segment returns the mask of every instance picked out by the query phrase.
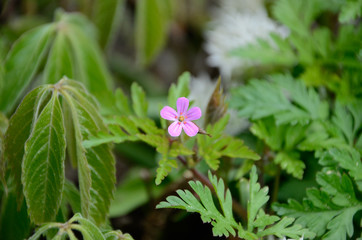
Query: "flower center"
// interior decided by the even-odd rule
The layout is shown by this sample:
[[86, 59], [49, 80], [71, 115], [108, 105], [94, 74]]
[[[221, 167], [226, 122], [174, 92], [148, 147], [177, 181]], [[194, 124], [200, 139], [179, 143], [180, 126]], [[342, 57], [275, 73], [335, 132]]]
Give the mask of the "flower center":
[[185, 117], [181, 115], [182, 116], [179, 116], [178, 120], [180, 121], [178, 122], [183, 122], [185, 119]]

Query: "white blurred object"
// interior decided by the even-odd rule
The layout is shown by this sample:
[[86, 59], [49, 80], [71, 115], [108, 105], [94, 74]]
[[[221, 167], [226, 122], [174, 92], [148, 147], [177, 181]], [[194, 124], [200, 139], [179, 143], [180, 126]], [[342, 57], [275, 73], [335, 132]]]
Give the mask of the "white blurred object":
[[269, 34], [274, 33], [280, 34], [282, 37], [286, 37], [289, 33], [287, 28], [279, 25], [271, 19], [268, 16], [262, 0], [221, 0], [221, 7], [217, 9], [214, 14], [214, 20], [210, 22], [209, 27], [205, 34], [207, 41], [205, 47], [205, 49], [209, 54], [207, 61], [210, 66], [218, 67], [221, 73], [222, 77], [228, 80], [232, 77], [233, 72], [242, 72], [244, 68], [246, 68], [256, 64], [249, 60], [243, 60], [237, 57], [233, 57], [229, 56], [230, 51], [243, 46], [256, 42], [258, 38], [266, 39], [270, 39]]

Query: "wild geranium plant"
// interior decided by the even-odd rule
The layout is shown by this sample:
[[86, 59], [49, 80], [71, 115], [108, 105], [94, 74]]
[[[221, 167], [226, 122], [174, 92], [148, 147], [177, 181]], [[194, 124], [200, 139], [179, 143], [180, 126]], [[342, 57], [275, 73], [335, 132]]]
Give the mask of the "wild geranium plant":
[[[362, 1], [278, 0], [268, 4], [269, 15], [261, 1], [242, 1], [242, 6], [227, 10], [235, 17], [247, 7], [276, 28], [284, 29], [282, 35], [269, 28], [270, 35], [257, 33], [259, 28], [244, 27], [246, 37], [249, 29], [263, 38], [255, 41], [253, 37], [227, 54], [241, 64], [250, 62], [237, 71], [238, 64], [230, 66], [215, 64], [222, 73], [229, 72], [227, 83], [220, 77], [204, 105], [190, 93], [192, 75], [185, 71], [167, 91], [163, 85], [158, 88], [155, 80], [144, 67], [153, 61], [156, 70], [165, 66], [154, 59], [165, 45], [166, 31], [170, 21], [182, 21], [182, 27], [174, 31], [186, 41], [188, 24], [192, 24], [193, 34], [197, 34], [207, 16], [189, 22], [180, 17], [183, 9], [207, 9], [208, 0], [180, 7], [186, 1], [135, 1], [135, 8], [123, 7], [125, 20], [135, 15], [136, 56], [139, 64], [135, 66], [113, 48], [124, 1], [83, 0], [65, 10], [55, 10], [54, 19], [48, 19], [48, 10], [56, 5], [27, 0], [20, 11], [12, 12], [15, 5], [5, 4], [1, 14], [0, 67], [0, 239], [32, 239], [94, 239], [98, 240], [133, 239], [131, 235], [146, 239], [172, 239], [174, 235], [170, 222], [178, 222], [181, 233], [189, 229], [189, 216], [199, 216], [209, 232], [194, 231], [189, 239], [209, 239], [210, 235], [232, 239], [262, 240], [269, 239], [306, 239], [341, 240], [362, 238], [361, 226], [362, 206], [362, 146], [361, 17]], [[238, 36], [229, 26], [223, 32], [222, 40]], [[25, 10], [28, 21], [12, 21]], [[240, 20], [250, 22], [247, 13]], [[172, 44], [167, 44], [167, 51], [174, 51]], [[240, 79], [233, 76], [237, 72], [243, 74]], [[127, 221], [117, 221], [126, 215]], [[180, 219], [178, 212], [185, 211]]]

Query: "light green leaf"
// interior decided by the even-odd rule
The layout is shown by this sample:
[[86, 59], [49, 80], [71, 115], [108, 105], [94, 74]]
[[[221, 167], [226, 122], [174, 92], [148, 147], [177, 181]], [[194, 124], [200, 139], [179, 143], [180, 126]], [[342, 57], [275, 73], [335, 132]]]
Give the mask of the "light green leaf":
[[347, 23], [352, 20], [356, 18], [361, 16], [362, 2], [361, 0], [356, 0], [352, 1], [346, 1], [346, 2], [342, 7], [341, 11], [339, 14], [339, 22], [343, 23]]
[[22, 182], [24, 186], [24, 193], [28, 208], [29, 215], [32, 221], [36, 223], [41, 223], [54, 220], [61, 203], [64, 181], [64, 171], [65, 149], [66, 148], [63, 118], [61, 108], [56, 89], [50, 100], [44, 108], [35, 123], [30, 136], [25, 145], [25, 151], [24, 160], [22, 166]]
[[256, 168], [257, 167], [253, 166], [250, 175], [249, 197], [248, 204], [247, 202], [248, 222], [248, 231], [251, 232], [255, 226], [254, 225], [255, 219], [259, 210], [260, 210], [265, 203], [269, 200], [268, 191], [268, 187], [266, 187], [260, 188], [260, 185], [257, 181], [258, 177], [256, 172]]
[[117, 109], [123, 114], [128, 115], [131, 113], [129, 106], [128, 99], [122, 90], [123, 89], [117, 88], [116, 92], [115, 93], [115, 97]]
[[191, 75], [189, 72], [183, 72], [178, 78], [177, 83], [175, 86], [174, 82], [169, 89], [168, 98], [168, 102], [169, 106], [175, 109], [176, 109], [176, 103], [178, 98], [183, 97], [188, 97], [188, 96], [190, 92], [189, 85], [190, 85]]
[[46, 99], [50, 93], [48, 92], [46, 87], [42, 86], [33, 90], [27, 95], [26, 95], [14, 114], [11, 118], [9, 122], [9, 126], [7, 130], [5, 135], [4, 152], [5, 160], [8, 160], [8, 165], [14, 178], [15, 187], [18, 194], [18, 198], [17, 199], [19, 207], [22, 200], [23, 193], [22, 195], [21, 173], [24, 151], [24, 146], [31, 132], [33, 123], [37, 118], [39, 113], [42, 109], [46, 103]]
[[192, 212], [196, 212], [200, 214], [203, 222], [210, 222], [213, 226], [213, 236], [224, 236], [228, 237], [231, 233], [234, 237], [236, 234], [235, 228], [243, 232], [244, 230], [237, 224], [232, 215], [232, 203], [230, 191], [228, 189], [225, 195], [225, 187], [221, 178], [218, 182], [217, 178], [209, 174], [209, 176], [219, 200], [222, 209], [222, 213], [217, 209], [213, 200], [211, 192], [209, 188], [204, 186], [199, 182], [190, 181], [189, 184], [199, 197], [200, 201], [188, 190], [178, 190], [177, 193], [180, 197], [171, 196], [166, 198], [167, 202], [162, 202], [157, 205], [156, 208], [174, 208], [183, 209]]
[[295, 177], [299, 179], [302, 179], [304, 171], [305, 166], [304, 162], [300, 160], [300, 157], [298, 152], [279, 152], [274, 159], [275, 163], [280, 164], [281, 168], [287, 171], [287, 173], [291, 174]]
[[[72, 55], [73, 51], [68, 40], [66, 35], [63, 31], [59, 31], [56, 36], [52, 45], [43, 74], [43, 83], [49, 83], [54, 84], [60, 81], [63, 76], [67, 76], [69, 78], [74, 78], [74, 73], [75, 67], [72, 63]], [[62, 26], [65, 27], [67, 26]]]
[[136, 116], [141, 117], [145, 117], [147, 116], [147, 112], [148, 104], [144, 90], [135, 82], [134, 82], [131, 87], [132, 101], [132, 105]]
[[149, 0], [142, 0], [137, 2], [136, 9], [136, 29], [135, 33], [137, 56], [138, 62], [142, 65], [146, 65], [150, 63], [158, 54], [162, 48], [165, 43], [166, 37], [166, 17], [162, 9], [162, 4], [165, 4], [165, 1]]
[[5, 63], [5, 72], [3, 84], [0, 94], [0, 110], [6, 113], [11, 111], [27, 87], [29, 86], [30, 82], [36, 73], [44, 56], [45, 55], [52, 40], [55, 29], [55, 24], [48, 24], [36, 28], [24, 34], [15, 42], [7, 56]]

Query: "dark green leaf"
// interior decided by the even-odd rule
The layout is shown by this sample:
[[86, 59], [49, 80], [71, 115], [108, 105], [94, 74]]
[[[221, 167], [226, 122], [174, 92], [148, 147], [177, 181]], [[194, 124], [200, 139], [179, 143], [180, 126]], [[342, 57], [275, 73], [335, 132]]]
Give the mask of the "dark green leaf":
[[33, 122], [37, 119], [39, 113], [43, 108], [49, 93], [47, 90], [47, 88], [42, 86], [37, 88], [32, 91], [27, 95], [25, 97], [11, 118], [9, 122], [9, 126], [6, 132], [5, 137], [5, 152], [4, 150], [5, 159], [8, 160], [8, 165], [14, 178], [16, 190], [18, 197], [17, 199], [19, 206], [23, 198], [22, 197], [21, 171], [24, 152], [24, 146], [27, 139], [28, 139], [31, 132]]
[[65, 141], [65, 136], [63, 118], [61, 108], [56, 89], [50, 100], [44, 108], [34, 124], [31, 134], [25, 145], [25, 150], [24, 161], [22, 165], [22, 182], [24, 186], [24, 193], [28, 207], [29, 214], [32, 221], [36, 223], [41, 223], [54, 220], [61, 203], [64, 181]]
[[131, 87], [132, 99], [132, 104], [135, 114], [139, 117], [145, 117], [147, 116], [147, 112], [148, 104], [144, 90], [136, 83], [134, 82]]
[[169, 106], [175, 109], [176, 109], [176, 103], [178, 98], [183, 97], [188, 97], [188, 96], [190, 92], [189, 85], [190, 85], [191, 75], [189, 72], [184, 72], [184, 73], [180, 75], [177, 81], [177, 85], [173, 84], [171, 86], [169, 90], [168, 97], [168, 102]]

